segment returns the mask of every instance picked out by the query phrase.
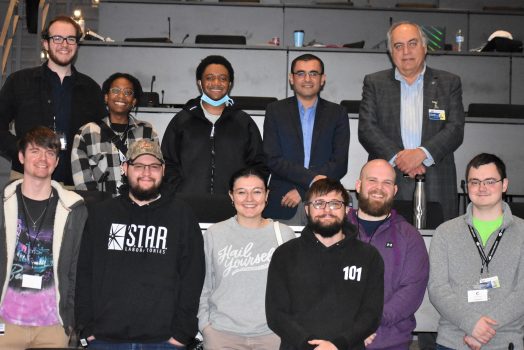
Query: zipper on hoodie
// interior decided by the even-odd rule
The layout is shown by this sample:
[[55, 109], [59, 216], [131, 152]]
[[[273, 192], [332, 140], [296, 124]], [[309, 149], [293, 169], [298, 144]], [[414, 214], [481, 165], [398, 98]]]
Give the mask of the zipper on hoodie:
[[211, 170], [210, 177], [210, 193], [214, 195], [214, 184], [215, 164], [215, 141], [214, 137], [215, 133], [215, 124], [213, 124], [212, 127], [210, 135], [211, 153], [211, 167], [210, 172]]

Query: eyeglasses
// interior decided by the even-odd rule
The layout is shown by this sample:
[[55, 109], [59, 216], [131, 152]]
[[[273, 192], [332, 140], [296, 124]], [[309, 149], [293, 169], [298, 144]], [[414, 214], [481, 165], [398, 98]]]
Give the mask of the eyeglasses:
[[204, 77], [204, 80], [207, 82], [212, 82], [218, 79], [218, 81], [224, 83], [229, 82], [229, 76], [227, 75], [217, 75], [209, 74]]
[[58, 35], [54, 35], [52, 36], [48, 36], [47, 38], [48, 40], [52, 40], [54, 44], [62, 44], [66, 39], [66, 42], [70, 45], [76, 45], [78, 42], [79, 38], [75, 36], [69, 36], [65, 37]]
[[160, 163], [156, 163], [145, 165], [147, 164], [137, 163], [131, 163], [130, 161], [129, 165], [133, 166], [137, 171], [142, 172], [144, 172], [148, 167], [150, 172], [158, 172], [162, 170], [162, 164]]
[[489, 187], [493, 186], [497, 183], [503, 181], [503, 179], [497, 180], [492, 178], [489, 178], [484, 180], [475, 179], [467, 180], [468, 186], [473, 187], [480, 187], [481, 184], [485, 186], [485, 187]]
[[307, 76], [306, 75], [313, 79], [318, 77], [323, 73], [321, 73], [317, 71], [308, 71], [310, 72], [302, 71], [299, 71], [292, 73], [296, 76], [301, 79], [303, 79]]
[[327, 205], [329, 209], [332, 210], [340, 209], [344, 204], [342, 201], [336, 200], [327, 201], [323, 200], [317, 200], [310, 202], [306, 203], [306, 205], [311, 205], [316, 209], [325, 209]]
[[125, 96], [132, 96], [134, 95], [134, 91], [132, 89], [126, 88], [122, 89], [117, 87], [114, 87], [109, 89], [109, 92], [114, 95], [119, 95], [122, 91], [124, 95]]
[[[414, 39], [407, 42], [407, 47], [410, 49], [414, 49], [419, 46], [419, 41], [416, 39]], [[406, 45], [405, 43], [395, 43], [394, 42], [393, 47], [396, 51], [402, 51]]]

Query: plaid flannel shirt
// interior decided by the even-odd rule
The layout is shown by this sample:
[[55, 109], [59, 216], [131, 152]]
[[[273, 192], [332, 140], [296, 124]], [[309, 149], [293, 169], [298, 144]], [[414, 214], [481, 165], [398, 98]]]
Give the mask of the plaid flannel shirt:
[[[118, 149], [105, 134], [101, 132], [101, 128], [95, 121], [82, 126], [74, 138], [71, 156], [72, 174], [76, 190], [96, 190], [110, 192], [114, 196], [118, 195], [118, 187], [122, 184], [120, 153]], [[138, 120], [130, 115], [126, 143], [128, 147], [134, 142], [147, 137], [157, 142], [159, 142], [157, 133], [150, 123]], [[109, 117], [106, 117], [101, 121], [110, 126]]]

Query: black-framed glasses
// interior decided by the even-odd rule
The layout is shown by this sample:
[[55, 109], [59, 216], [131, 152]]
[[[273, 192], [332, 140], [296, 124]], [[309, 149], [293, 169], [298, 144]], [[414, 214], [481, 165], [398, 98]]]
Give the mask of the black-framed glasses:
[[122, 89], [117, 87], [114, 87], [109, 89], [109, 92], [114, 95], [119, 95], [122, 91], [125, 97], [126, 96], [132, 96], [134, 95], [134, 91], [132, 89], [128, 88], [126, 88]]
[[329, 209], [332, 210], [340, 209], [344, 204], [342, 201], [338, 200], [324, 201], [326, 200], [316, 200], [311, 202], [307, 202], [306, 205], [311, 205], [316, 209], [325, 209], [327, 205]]
[[148, 167], [150, 171], [151, 172], [157, 172], [161, 171], [163, 164], [159, 163], [147, 164], [137, 163], [133, 163], [129, 162], [129, 165], [134, 167], [134, 169], [140, 172], [144, 172]]
[[293, 74], [299, 78], [302, 79], [306, 77], [306, 75], [313, 79], [318, 77], [323, 74], [317, 71], [308, 71], [310, 72], [302, 71], [298, 71], [293, 73]]
[[473, 187], [480, 187], [482, 183], [485, 187], [490, 187], [495, 185], [496, 183], [501, 182], [504, 180], [502, 179], [497, 180], [493, 178], [489, 178], [487, 179], [482, 180], [476, 179], [471, 179], [467, 181], [468, 186]]
[[58, 35], [54, 35], [52, 36], [48, 36], [47, 39], [53, 41], [54, 44], [61, 44], [65, 41], [64, 40], [70, 45], [75, 45], [78, 43], [79, 39], [78, 37], [74, 36], [68, 36], [66, 37]]

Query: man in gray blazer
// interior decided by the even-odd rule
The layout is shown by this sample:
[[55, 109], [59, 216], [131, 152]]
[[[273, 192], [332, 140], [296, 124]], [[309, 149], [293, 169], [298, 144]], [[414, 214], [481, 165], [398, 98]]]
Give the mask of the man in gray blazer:
[[293, 59], [289, 81], [296, 95], [267, 105], [264, 127], [263, 146], [267, 164], [271, 171], [270, 190], [265, 216], [283, 221], [288, 224], [303, 225], [307, 223], [303, 202], [304, 195], [314, 181], [326, 177], [340, 180], [347, 172], [349, 142], [349, 122], [346, 110], [339, 105], [320, 98], [319, 94], [325, 83], [324, 65], [321, 59], [311, 54], [305, 54]]
[[414, 176], [421, 174], [425, 175], [427, 200], [441, 203], [445, 220], [457, 217], [458, 210], [456, 171], [453, 152], [462, 144], [464, 132], [464, 111], [462, 101], [462, 91], [460, 78], [453, 74], [428, 67], [424, 62], [427, 51], [426, 38], [419, 25], [408, 22], [394, 23], [388, 32], [388, 46], [395, 68], [368, 75], [364, 78], [363, 95], [359, 113], [359, 141], [368, 152], [370, 160], [378, 158], [388, 160], [396, 169], [398, 186], [397, 199], [412, 200], [415, 183]]

